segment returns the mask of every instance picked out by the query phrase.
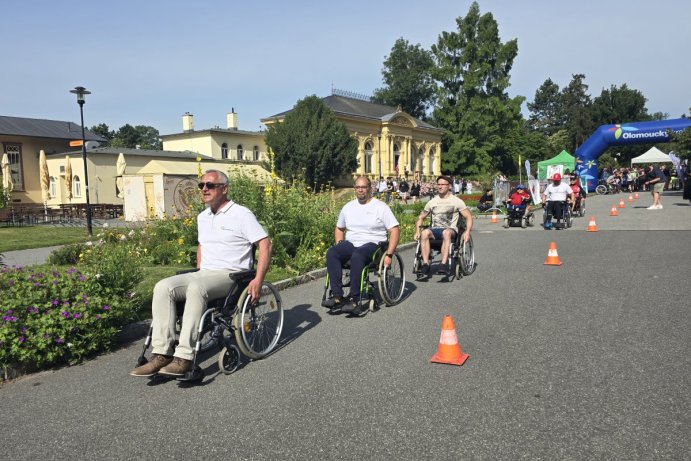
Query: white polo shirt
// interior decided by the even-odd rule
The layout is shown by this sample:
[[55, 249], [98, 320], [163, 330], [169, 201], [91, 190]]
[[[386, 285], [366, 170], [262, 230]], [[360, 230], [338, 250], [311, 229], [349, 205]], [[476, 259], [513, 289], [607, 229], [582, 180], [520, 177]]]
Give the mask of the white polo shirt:
[[547, 186], [544, 192], [547, 201], [565, 201], [572, 192], [571, 186], [564, 182], [560, 182], [560, 183], [557, 187], [552, 183]]
[[252, 244], [268, 236], [266, 232], [249, 209], [230, 201], [214, 214], [207, 208], [197, 216], [198, 232], [198, 241], [201, 246], [201, 258], [200, 269], [207, 269], [214, 270], [223, 269], [235, 271], [251, 269], [252, 265]]
[[352, 243], [355, 247], [359, 247], [367, 243], [378, 243], [387, 240], [387, 230], [400, 225], [391, 210], [386, 204], [375, 198], [371, 198], [369, 202], [363, 205], [359, 203], [357, 199], [351, 201], [345, 204], [339, 215], [337, 223], [337, 228], [346, 229], [345, 239]]

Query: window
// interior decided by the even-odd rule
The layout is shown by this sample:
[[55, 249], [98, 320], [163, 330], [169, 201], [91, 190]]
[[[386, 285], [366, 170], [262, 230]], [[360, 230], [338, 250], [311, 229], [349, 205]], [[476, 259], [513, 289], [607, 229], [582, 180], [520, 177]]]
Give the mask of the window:
[[240, 143], [237, 147], [237, 160], [244, 160], [244, 156], [243, 147]]
[[420, 148], [418, 154], [418, 169], [419, 173], [423, 174], [424, 172], [424, 156], [425, 152], [424, 148]]
[[434, 174], [435, 168], [435, 149], [430, 149], [429, 158], [429, 170], [430, 174]]
[[364, 161], [364, 169], [366, 174], [368, 174], [372, 173], [372, 156], [373, 158], [372, 144], [369, 142], [367, 142], [364, 147], [365, 153], [364, 151], [365, 156]]
[[57, 195], [57, 183], [56, 178], [51, 176], [49, 182], [49, 193], [51, 198], [55, 198]]
[[22, 178], [21, 149], [21, 144], [9, 144], [5, 144], [5, 152], [8, 156], [10, 167], [11, 176], [13, 184], [13, 190], [24, 190]]
[[394, 169], [397, 173], [399, 170], [399, 166], [400, 152], [400, 148], [398, 144], [394, 144], [393, 148], [394, 152]]
[[79, 177], [75, 175], [74, 177], [73, 175], [73, 194], [75, 198], [80, 198], [81, 196], [81, 182]]
[[260, 159], [260, 155], [259, 148], [258, 146], [254, 146], [253, 151], [253, 160], [255, 161], [259, 161]]
[[227, 143], [223, 143], [221, 147], [221, 158], [224, 159], [228, 159], [228, 147]]

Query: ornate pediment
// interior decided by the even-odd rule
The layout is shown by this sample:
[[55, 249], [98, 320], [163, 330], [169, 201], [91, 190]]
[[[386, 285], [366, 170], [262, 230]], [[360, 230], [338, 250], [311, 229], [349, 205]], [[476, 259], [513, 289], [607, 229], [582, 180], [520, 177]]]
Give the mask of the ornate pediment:
[[397, 116], [390, 121], [391, 124], [409, 127], [411, 127], [414, 125], [406, 118], [401, 116]]

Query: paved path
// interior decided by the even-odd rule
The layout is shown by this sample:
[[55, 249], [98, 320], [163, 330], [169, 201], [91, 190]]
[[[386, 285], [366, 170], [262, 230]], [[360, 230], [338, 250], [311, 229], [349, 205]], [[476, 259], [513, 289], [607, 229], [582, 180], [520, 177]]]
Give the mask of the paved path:
[[[208, 375], [201, 386], [185, 387], [174, 381], [151, 381], [128, 377], [140, 348], [140, 341], [80, 365], [28, 376], [1, 388], [3, 448], [5, 459], [491, 459], [688, 459], [691, 447], [688, 428], [691, 411], [691, 316], [688, 298], [688, 269], [691, 256], [691, 209], [680, 198], [663, 197], [664, 211], [647, 211], [648, 196], [621, 211], [618, 218], [608, 217], [611, 198], [591, 197], [587, 213], [596, 217], [600, 232], [586, 233], [587, 219], [579, 218], [571, 230], [505, 229], [480, 219], [475, 234], [478, 267], [475, 274], [456, 282], [409, 282], [404, 302], [358, 319], [327, 315], [319, 304], [323, 279], [282, 291], [287, 323], [280, 349], [265, 360], [249, 363], [229, 377], [219, 373], [213, 356], [203, 363]], [[436, 350], [443, 314], [453, 314], [462, 348], [471, 357], [462, 368], [428, 363]], [[563, 267], [543, 266], [550, 240], [556, 242]], [[412, 249], [401, 252], [410, 268]]]

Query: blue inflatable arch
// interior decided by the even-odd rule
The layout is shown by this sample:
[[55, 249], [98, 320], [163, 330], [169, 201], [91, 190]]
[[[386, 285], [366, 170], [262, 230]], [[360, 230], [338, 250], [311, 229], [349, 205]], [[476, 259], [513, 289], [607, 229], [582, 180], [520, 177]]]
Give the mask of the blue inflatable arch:
[[576, 160], [576, 172], [587, 181], [587, 187], [589, 191], [593, 191], [597, 185], [598, 175], [598, 158], [607, 148], [617, 145], [624, 145], [669, 142], [668, 130], [680, 133], [687, 128], [691, 127], [691, 119], [683, 118], [679, 119], [651, 121], [600, 126], [575, 152]]

